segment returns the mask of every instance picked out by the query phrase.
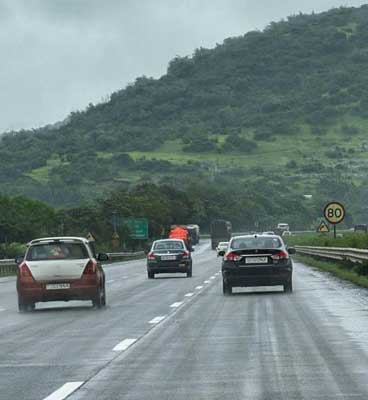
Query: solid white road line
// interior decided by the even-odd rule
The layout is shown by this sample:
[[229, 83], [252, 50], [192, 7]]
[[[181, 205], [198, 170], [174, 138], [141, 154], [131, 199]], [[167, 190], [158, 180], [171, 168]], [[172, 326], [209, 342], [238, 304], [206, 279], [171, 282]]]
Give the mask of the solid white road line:
[[125, 339], [116, 345], [113, 349], [113, 351], [123, 351], [127, 349], [133, 344], [137, 341], [137, 338], [127, 338], [129, 339]]
[[82, 382], [68, 382], [66, 383], [57, 390], [44, 399], [45, 400], [62, 400], [66, 398], [67, 397], [81, 386], [82, 386], [84, 382], [80, 381]]
[[182, 302], [176, 302], [170, 305], [171, 308], [176, 308], [182, 305], [184, 303]]
[[199, 290], [203, 288], [203, 286], [198, 286], [194, 288], [197, 290]]
[[186, 294], [185, 293], [184, 297], [191, 297], [195, 294], [191, 292]]
[[166, 314], [165, 316], [158, 316], [149, 321], [150, 324], [156, 324], [160, 322], [164, 319], [166, 318]]

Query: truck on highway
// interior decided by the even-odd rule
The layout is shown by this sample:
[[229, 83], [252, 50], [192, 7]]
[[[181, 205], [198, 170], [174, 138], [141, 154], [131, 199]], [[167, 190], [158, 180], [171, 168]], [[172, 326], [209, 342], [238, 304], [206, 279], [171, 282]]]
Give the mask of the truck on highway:
[[190, 225], [186, 225], [186, 227], [187, 229], [193, 245], [195, 245], [199, 243], [200, 237], [200, 229], [198, 225], [194, 224], [188, 224]]
[[213, 220], [211, 223], [210, 229], [211, 239], [211, 246], [213, 250], [216, 249], [217, 246], [219, 242], [228, 242], [230, 239], [232, 235], [232, 225], [230, 221], [228, 221], [221, 219], [216, 219], [218, 220]]

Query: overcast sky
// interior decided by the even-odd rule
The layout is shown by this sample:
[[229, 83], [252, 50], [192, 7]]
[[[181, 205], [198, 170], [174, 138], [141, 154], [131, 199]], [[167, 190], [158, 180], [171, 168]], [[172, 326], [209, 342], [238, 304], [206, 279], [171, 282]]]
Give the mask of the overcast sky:
[[169, 60], [176, 56], [192, 55], [194, 49], [200, 47], [211, 48], [228, 37], [242, 35], [250, 30], [264, 28], [268, 23], [299, 12], [324, 11], [337, 6], [360, 6], [365, 1], [319, 0], [0, 0], [0, 132], [13, 129], [32, 128], [62, 120], [72, 111], [83, 109], [91, 102], [97, 103], [114, 91], [122, 88], [142, 75], [158, 77], [165, 73]]

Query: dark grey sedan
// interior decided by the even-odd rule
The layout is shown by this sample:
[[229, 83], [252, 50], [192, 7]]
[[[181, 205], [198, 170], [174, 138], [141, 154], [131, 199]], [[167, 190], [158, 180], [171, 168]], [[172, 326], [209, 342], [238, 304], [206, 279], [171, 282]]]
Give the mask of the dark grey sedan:
[[243, 236], [232, 237], [227, 250], [223, 255], [222, 269], [223, 281], [223, 294], [232, 294], [232, 287], [266, 286], [283, 285], [285, 292], [292, 292], [292, 276], [293, 266], [292, 261], [289, 255], [295, 253], [295, 249], [286, 247], [281, 237], [274, 235], [247, 235]]
[[153, 279], [156, 273], [186, 273], [188, 277], [192, 277], [192, 260], [191, 253], [187, 248], [184, 241], [180, 239], [162, 239], [154, 242], [147, 256], [147, 273], [149, 279]]

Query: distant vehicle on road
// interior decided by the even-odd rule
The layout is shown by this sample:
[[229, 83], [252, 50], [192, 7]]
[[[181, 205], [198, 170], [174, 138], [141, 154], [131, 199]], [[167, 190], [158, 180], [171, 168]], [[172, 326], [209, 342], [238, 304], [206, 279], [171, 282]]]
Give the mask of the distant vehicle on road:
[[277, 229], [280, 230], [285, 231], [289, 231], [290, 229], [289, 224], [285, 223], [280, 223], [277, 225]]
[[288, 230], [282, 232], [282, 237], [288, 236], [292, 236], [292, 232]]
[[191, 253], [186, 246], [184, 240], [180, 239], [162, 239], [160, 240], [154, 241], [151, 248], [147, 255], [147, 273], [149, 279], [153, 279], [156, 273], [186, 273], [188, 277], [192, 277], [192, 260]]
[[232, 233], [232, 226], [231, 222], [225, 220], [220, 219], [212, 221], [210, 229], [211, 239], [211, 246], [213, 250], [216, 249], [217, 245], [221, 242], [230, 240]]
[[354, 232], [362, 232], [367, 233], [368, 231], [368, 226], [365, 224], [359, 224], [354, 226]]
[[191, 252], [193, 250], [192, 245], [193, 245], [191, 236], [190, 235], [189, 231], [186, 225], [172, 225], [168, 236], [169, 239], [179, 239], [184, 241], [185, 243], [186, 248]]
[[100, 262], [108, 260], [108, 254], [95, 255], [92, 247], [86, 238], [72, 237], [53, 237], [37, 239], [30, 242], [24, 257], [19, 257], [15, 260], [18, 264], [17, 279], [18, 305], [20, 312], [34, 310], [36, 302], [80, 300], [91, 300], [94, 306], [100, 308], [106, 305], [105, 275]]
[[221, 256], [220, 255], [219, 253], [222, 252], [226, 251], [226, 250], [228, 246], [229, 242], [221, 242], [217, 245], [216, 249], [217, 253], [217, 256]]
[[275, 231], [276, 234], [280, 236], [284, 233], [283, 232], [291, 230], [290, 229], [289, 224], [285, 223], [279, 223], [276, 228]]
[[285, 292], [292, 292], [292, 277], [293, 265], [289, 254], [295, 254], [295, 248], [287, 248], [280, 237], [275, 235], [245, 235], [233, 237], [230, 242], [227, 250], [224, 255], [222, 264], [223, 286], [223, 291], [224, 295], [228, 295], [232, 293], [232, 287], [265, 286], [283, 285]]
[[268, 232], [263, 232], [262, 235], [275, 235], [275, 232], [271, 231], [266, 231]]
[[200, 239], [200, 230], [199, 226], [194, 224], [191, 224], [186, 226], [187, 229], [192, 242], [192, 245], [195, 245], [199, 243]]

